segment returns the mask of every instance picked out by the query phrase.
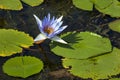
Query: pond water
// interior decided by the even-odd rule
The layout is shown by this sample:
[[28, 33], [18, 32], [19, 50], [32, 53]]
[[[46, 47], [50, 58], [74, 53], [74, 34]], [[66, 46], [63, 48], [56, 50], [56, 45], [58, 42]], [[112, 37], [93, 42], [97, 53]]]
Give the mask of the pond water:
[[[23, 3], [23, 9], [19, 11], [1, 10], [0, 11], [0, 28], [12, 29], [16, 29], [23, 32], [27, 33], [34, 38], [39, 34], [39, 30], [35, 21], [33, 14], [37, 15], [39, 18], [43, 18], [45, 16], [49, 13], [53, 16], [58, 16], [63, 15], [63, 21], [64, 21], [63, 25], [68, 25], [67, 29], [66, 29], [61, 33], [65, 33], [71, 31], [89, 31], [97, 33], [105, 37], [106, 37], [110, 38], [112, 45], [118, 48], [120, 48], [120, 33], [115, 32], [109, 29], [107, 24], [112, 21], [116, 20], [116, 18], [113, 18], [108, 15], [104, 15], [96, 10], [90, 11], [85, 11], [77, 8], [73, 5], [71, 0], [61, 0], [57, 1], [53, 0], [49, 1], [50, 0], [45, 0], [43, 4], [40, 5], [35, 7], [31, 7]], [[39, 73], [29, 77], [25, 79], [21, 78], [8, 76], [8, 75], [3, 73], [2, 68], [3, 63], [8, 59], [15, 56], [21, 56], [18, 54], [8, 57], [0, 57], [0, 80], [84, 80], [84, 79], [74, 76], [68, 72], [67, 73], [67, 69], [64, 69], [61, 63], [61, 58], [63, 57], [55, 55], [50, 49], [49, 45], [47, 45], [51, 42], [48, 40], [46, 40], [46, 41], [39, 45], [35, 44], [31, 48], [31, 49], [35, 49], [37, 51], [27, 50], [23, 50], [23, 54], [26, 55], [31, 55], [41, 59], [44, 63], [44, 69]], [[46, 51], [44, 55], [38, 48], [42, 46], [45, 51]], [[90, 80], [92, 79], [88, 79], [86, 80]], [[119, 74], [118, 76], [115, 77], [119, 77]]]

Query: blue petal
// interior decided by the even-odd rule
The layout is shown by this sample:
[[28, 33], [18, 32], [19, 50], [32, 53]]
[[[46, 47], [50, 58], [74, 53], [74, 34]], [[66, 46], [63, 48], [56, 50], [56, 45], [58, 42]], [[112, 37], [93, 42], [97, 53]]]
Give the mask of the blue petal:
[[48, 13], [47, 19], [48, 17], [47, 22], [50, 22], [50, 13]]
[[43, 27], [42, 24], [42, 22], [36, 15], [32, 15], [34, 16], [36, 21], [39, 28], [40, 31]]
[[62, 21], [58, 23], [57, 24], [54, 28], [54, 31], [57, 31], [63, 23], [63, 21]]
[[61, 27], [56, 31], [53, 33], [56, 35], [62, 32], [63, 30], [67, 28], [67, 26], [62, 26], [64, 27]]
[[66, 27], [67, 29], [67, 26], [64, 26], [60, 28], [56, 31], [48, 35], [48, 38], [52, 38], [63, 31]]
[[52, 17], [50, 24], [51, 26], [55, 21], [55, 17], [53, 15], [53, 19]]

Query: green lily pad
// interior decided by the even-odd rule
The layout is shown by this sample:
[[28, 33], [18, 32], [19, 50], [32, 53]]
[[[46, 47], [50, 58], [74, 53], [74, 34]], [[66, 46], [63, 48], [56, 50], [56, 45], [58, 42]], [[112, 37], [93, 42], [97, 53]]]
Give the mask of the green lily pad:
[[71, 70], [69, 70], [70, 72], [71, 73], [75, 75], [86, 79], [88, 78], [92, 78], [94, 80], [102, 79], [106, 79], [113, 75], [116, 75], [120, 73], [120, 49], [114, 48], [112, 52], [107, 54], [106, 54], [96, 57], [89, 59], [82, 60], [74, 59], [63, 59], [63, 66], [66, 67], [71, 66]]
[[113, 79], [108, 79], [111, 80], [120, 80], [120, 78], [111, 78]]
[[[111, 0], [108, 1], [108, 0], [103, 0], [106, 1], [107, 3], [110, 3], [109, 5], [106, 5], [106, 8], [103, 8], [101, 9], [101, 7], [97, 5], [101, 3], [101, 6], [103, 5], [101, 2], [100, 3], [97, 3], [95, 4], [95, 7], [99, 11], [105, 14], [107, 14], [110, 15], [111, 17], [120, 17], [120, 2], [118, 0], [113, 0], [113, 2], [112, 3], [110, 3], [111, 2]], [[101, 0], [98, 0], [101, 1]], [[105, 6], [102, 6], [105, 7]], [[109, 1], [110, 1], [110, 2]], [[104, 5], [105, 5], [105, 4]]]
[[7, 29], [9, 30], [4, 29], [0, 29], [0, 56], [10, 56], [10, 55], [22, 52], [22, 47], [27, 48], [30, 46], [32, 46], [34, 42], [32, 37], [31, 37], [27, 34], [23, 33], [25, 32], [16, 31], [18, 30]]
[[113, 2], [113, 0], [94, 0], [94, 2], [92, 2], [96, 5], [94, 6], [101, 8], [99, 9], [104, 9], [110, 6]]
[[22, 1], [31, 6], [36, 6], [42, 3], [44, 1], [42, 0], [22, 0]]
[[5, 73], [11, 76], [18, 77], [26, 78], [27, 77], [40, 72], [43, 67], [43, 62], [41, 60], [34, 57], [26, 56], [22, 57], [18, 57], [12, 58], [8, 60], [4, 63], [3, 68], [4, 73]]
[[109, 28], [113, 30], [113, 31], [120, 32], [120, 20], [115, 20], [117, 21], [114, 21], [110, 23], [109, 24]]
[[22, 5], [20, 1], [18, 0], [0, 0], [0, 9], [5, 9], [18, 10], [22, 9]]
[[4, 9], [15, 10], [21, 10], [23, 7], [21, 1], [22, 1], [27, 4], [31, 6], [36, 6], [42, 3], [44, 1], [42, 0], [0, 0], [0, 9]]
[[111, 44], [109, 39], [108, 38], [104, 38], [99, 35], [96, 34], [91, 32], [82, 32], [80, 33], [68, 33], [61, 36], [61, 38], [69, 43], [70, 44], [64, 45], [66, 44], [54, 43], [52, 44], [54, 45], [51, 45], [52, 50], [55, 54], [68, 58], [82, 59], [89, 58], [91, 57], [100, 55], [111, 51]]
[[72, 0], [74, 5], [79, 8], [85, 10], [90, 10], [90, 12], [93, 8], [93, 3], [89, 0]]

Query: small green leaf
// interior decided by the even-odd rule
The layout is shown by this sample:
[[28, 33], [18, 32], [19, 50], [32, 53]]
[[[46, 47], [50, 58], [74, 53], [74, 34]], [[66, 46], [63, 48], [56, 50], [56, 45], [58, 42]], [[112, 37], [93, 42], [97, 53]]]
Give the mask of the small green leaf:
[[42, 0], [22, 0], [22, 1], [31, 6], [36, 6], [42, 3], [44, 1]]
[[7, 9], [14, 10], [18, 10], [22, 9], [22, 5], [20, 1], [18, 0], [0, 0], [0, 9]]
[[22, 57], [18, 57], [12, 58], [8, 60], [4, 63], [3, 68], [4, 73], [5, 73], [11, 76], [18, 77], [26, 78], [27, 77], [40, 72], [43, 67], [43, 62], [40, 60], [34, 57], [26, 56]]
[[55, 54], [68, 58], [83, 59], [95, 56], [106, 53], [106, 52], [110, 52], [111, 50], [111, 44], [109, 39], [108, 38], [104, 38], [99, 35], [95, 34], [96, 33], [86, 32], [83, 32], [79, 33], [68, 33], [61, 36], [63, 40], [67, 41], [69, 43], [68, 45], [57, 43], [53, 43], [53, 45], [51, 45], [52, 50]]
[[110, 29], [114, 30], [112, 31], [120, 32], [120, 20], [116, 20], [110, 23], [109, 24]]
[[9, 30], [4, 29], [0, 29], [0, 56], [9, 56], [13, 54], [15, 54], [21, 52], [22, 52], [22, 47], [27, 48], [30, 46], [32, 46], [33, 42], [34, 42], [32, 37], [31, 37], [27, 34], [23, 33], [25, 32], [16, 31], [18, 30], [7, 29]]
[[84, 10], [90, 10], [90, 12], [93, 8], [93, 3], [89, 0], [73, 0], [73, 4], [77, 7]]
[[112, 52], [107, 54], [102, 55], [97, 57], [92, 58], [83, 60], [73, 59], [63, 59], [63, 63], [64, 67], [66, 67], [71, 66], [71, 70], [69, 70], [70, 72], [71, 73], [75, 75], [76, 76], [78, 76], [86, 79], [88, 78], [92, 78], [94, 80], [102, 79], [106, 79], [113, 75], [116, 75], [120, 73], [120, 49], [114, 48]]

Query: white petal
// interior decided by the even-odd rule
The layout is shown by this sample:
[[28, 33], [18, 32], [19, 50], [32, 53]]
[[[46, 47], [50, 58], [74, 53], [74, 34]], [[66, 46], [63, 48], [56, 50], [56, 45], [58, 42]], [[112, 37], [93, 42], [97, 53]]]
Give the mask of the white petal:
[[58, 18], [57, 21], [58, 22], [60, 22], [62, 20], [63, 16], [62, 16]]
[[59, 42], [65, 44], [67, 44], [67, 42], [66, 42], [62, 39], [57, 36], [54, 37], [50, 39], [57, 42]]
[[42, 27], [42, 22], [36, 15], [32, 15], [34, 16], [37, 23], [39, 27], [40, 30]]
[[47, 38], [45, 35], [40, 33], [34, 40], [35, 42], [38, 41], [43, 40]]

